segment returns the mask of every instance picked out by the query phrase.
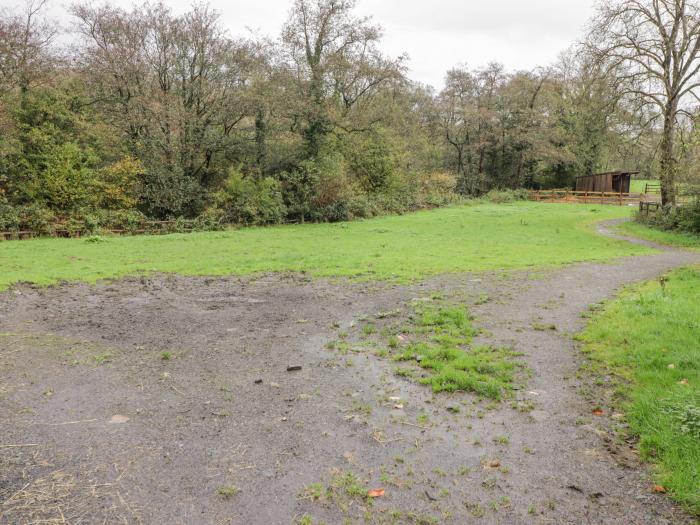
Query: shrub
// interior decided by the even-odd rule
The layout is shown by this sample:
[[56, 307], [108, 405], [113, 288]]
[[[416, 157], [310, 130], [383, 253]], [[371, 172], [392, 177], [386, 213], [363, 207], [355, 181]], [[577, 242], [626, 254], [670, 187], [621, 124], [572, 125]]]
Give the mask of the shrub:
[[144, 174], [144, 168], [140, 161], [131, 157], [124, 157], [124, 158], [98, 171], [96, 184], [100, 194], [99, 206], [104, 209], [124, 210], [129, 209], [133, 209], [137, 203], [137, 190], [138, 178]]
[[186, 174], [178, 167], [169, 168], [157, 165], [147, 168], [140, 179], [137, 191], [138, 193], [139, 208], [149, 216], [161, 219], [165, 219], [173, 217], [194, 217], [202, 211], [204, 204], [205, 191], [201, 184], [195, 179]]
[[218, 215], [218, 221], [236, 224], [257, 225], [279, 223], [283, 221], [286, 213], [286, 208], [282, 196], [279, 182], [270, 177], [260, 178], [245, 176], [235, 169], [231, 169], [223, 189], [215, 195], [215, 207], [219, 212], [209, 212]]
[[677, 230], [689, 233], [700, 234], [700, 200], [696, 200], [694, 203], [683, 206], [670, 208], [659, 208], [655, 213], [643, 214], [638, 214], [637, 220], [663, 230]]
[[319, 155], [317, 159], [311, 159], [300, 162], [296, 168], [281, 174], [282, 190], [289, 218], [296, 219], [303, 223], [307, 220], [315, 221], [326, 220], [324, 211], [327, 207], [332, 215], [343, 215], [343, 206], [336, 203], [345, 202], [349, 197], [345, 163], [343, 157], [337, 153]]
[[678, 229], [691, 233], [700, 234], [700, 200], [696, 200], [692, 205], [684, 206], [677, 209], [677, 215]]
[[193, 226], [196, 231], [212, 231], [225, 229], [226, 223], [226, 218], [223, 210], [216, 208], [210, 208], [206, 210], [196, 218]]
[[75, 143], [66, 143], [53, 149], [46, 159], [46, 166], [37, 182], [38, 186], [37, 196], [51, 209], [65, 211], [87, 206], [96, 206], [99, 193], [96, 183], [95, 172], [89, 167], [94, 160]]
[[483, 197], [484, 200], [495, 203], [506, 203], [529, 200], [530, 194], [528, 190], [524, 189], [509, 189], [505, 190], [492, 190]]
[[56, 217], [52, 211], [38, 204], [34, 204], [14, 207], [6, 204], [0, 204], [0, 230], [5, 231], [31, 231], [38, 234], [47, 234], [52, 233]]
[[349, 134], [344, 137], [344, 148], [350, 174], [360, 185], [363, 190], [368, 193], [382, 193], [387, 186], [391, 184], [391, 180], [398, 168], [397, 156], [386, 133], [378, 129], [368, 134]]
[[420, 177], [420, 182], [423, 193], [428, 194], [435, 193], [445, 195], [453, 194], [456, 190], [457, 182], [456, 176], [454, 174], [442, 172], [435, 172], [426, 174]]

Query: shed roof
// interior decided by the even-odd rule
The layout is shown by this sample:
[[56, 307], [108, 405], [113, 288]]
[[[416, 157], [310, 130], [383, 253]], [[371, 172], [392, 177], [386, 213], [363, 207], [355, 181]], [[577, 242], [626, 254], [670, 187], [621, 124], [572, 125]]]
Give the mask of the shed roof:
[[614, 176], [627, 175], [636, 175], [640, 173], [639, 171], [611, 171], [613, 172], [608, 172], [593, 174], [578, 176], [577, 179], [603, 176], [610, 175]]

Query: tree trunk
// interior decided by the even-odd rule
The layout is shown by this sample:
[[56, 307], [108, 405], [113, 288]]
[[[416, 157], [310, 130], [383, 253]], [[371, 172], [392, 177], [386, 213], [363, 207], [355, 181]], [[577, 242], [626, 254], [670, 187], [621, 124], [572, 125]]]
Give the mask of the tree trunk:
[[256, 170], [261, 179], [265, 172], [265, 163], [267, 156], [267, 126], [264, 111], [260, 109], [256, 112], [255, 127], [256, 159]]
[[469, 192], [467, 176], [466, 171], [464, 168], [463, 151], [462, 147], [457, 146], [457, 172], [458, 176], [456, 189], [459, 194], [467, 196]]
[[675, 187], [676, 171], [676, 159], [674, 153], [674, 138], [676, 107], [676, 103], [672, 101], [667, 105], [664, 114], [664, 126], [660, 148], [660, 167], [661, 169], [660, 178], [662, 207], [675, 206], [676, 202], [676, 191]]

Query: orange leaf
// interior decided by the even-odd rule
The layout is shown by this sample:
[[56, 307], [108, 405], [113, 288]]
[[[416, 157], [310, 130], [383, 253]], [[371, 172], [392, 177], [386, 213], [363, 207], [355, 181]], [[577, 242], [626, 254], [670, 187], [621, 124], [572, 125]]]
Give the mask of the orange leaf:
[[597, 416], [601, 416], [605, 414], [605, 413], [602, 409], [596, 408], [598, 409], [594, 409], [592, 413]]
[[383, 497], [385, 494], [385, 489], [374, 489], [368, 491], [368, 497], [373, 498]]
[[660, 485], [655, 485], [653, 488], [653, 492], [658, 493], [665, 493], [667, 492], [666, 488]]

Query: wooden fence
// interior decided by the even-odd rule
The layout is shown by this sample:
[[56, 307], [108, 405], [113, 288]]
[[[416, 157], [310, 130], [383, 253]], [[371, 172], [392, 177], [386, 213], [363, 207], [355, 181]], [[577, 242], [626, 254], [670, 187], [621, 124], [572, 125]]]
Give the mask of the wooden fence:
[[656, 213], [661, 207], [661, 202], [639, 202], [639, 210], [640, 214], [647, 216], [651, 213]]
[[[143, 221], [130, 228], [110, 229], [112, 228], [99, 228], [100, 232], [116, 235], [132, 235], [151, 234], [155, 235], [173, 233], [188, 233], [197, 230], [197, 220], [182, 220], [156, 221]], [[79, 238], [88, 235], [93, 235], [93, 232], [83, 228], [78, 227], [70, 228], [65, 221], [55, 223], [46, 231], [42, 232], [27, 230], [0, 231], [0, 240], [22, 240], [40, 237]]]
[[645, 188], [645, 194], [651, 194], [660, 195], [661, 193], [661, 185], [657, 183], [646, 183]]
[[593, 192], [568, 190], [535, 190], [530, 193], [531, 200], [545, 202], [576, 203], [596, 204], [617, 205], [621, 206], [630, 205], [637, 205], [642, 199], [651, 197], [633, 193]]

